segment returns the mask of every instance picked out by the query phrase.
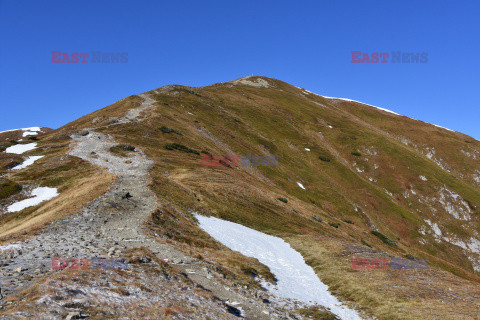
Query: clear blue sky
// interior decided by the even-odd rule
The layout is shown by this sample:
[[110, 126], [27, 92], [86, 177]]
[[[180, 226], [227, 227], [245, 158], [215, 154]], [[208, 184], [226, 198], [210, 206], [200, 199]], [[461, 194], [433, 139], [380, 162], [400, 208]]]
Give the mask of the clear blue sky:
[[[44, 126], [55, 128], [131, 94], [137, 94], [168, 84], [201, 86], [254, 74], [274, 77], [323, 95], [349, 98], [390, 109], [405, 115], [460, 131], [480, 139], [480, 79], [480, 4], [476, 1], [271, 1], [66, 1], [26, 1], [0, 0], [0, 131], [19, 127]], [[351, 51], [374, 52], [397, 52], [428, 52], [428, 63], [352, 64]], [[97, 63], [52, 63], [51, 51], [82, 52], [128, 53], [128, 63], [101, 64]]]

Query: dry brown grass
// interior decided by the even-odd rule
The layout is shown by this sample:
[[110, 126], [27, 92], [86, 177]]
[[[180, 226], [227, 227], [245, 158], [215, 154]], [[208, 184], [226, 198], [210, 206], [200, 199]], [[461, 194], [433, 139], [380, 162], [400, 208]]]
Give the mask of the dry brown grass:
[[[87, 128], [92, 128], [104, 126], [112, 123], [112, 118], [116, 118], [121, 117], [125, 115], [129, 109], [139, 106], [143, 99], [137, 96], [133, 95], [116, 102], [106, 107], [93, 112], [80, 118], [75, 121], [68, 124], [56, 130], [55, 135], [69, 133], [73, 131], [81, 130]], [[92, 122], [96, 119], [95, 123]]]
[[476, 319], [478, 308], [480, 304], [480, 285], [476, 284], [455, 276], [447, 272], [432, 268], [421, 270], [370, 269], [356, 270], [352, 269], [350, 257], [355, 256], [367, 257], [388, 258], [387, 254], [341, 240], [328, 238], [290, 237], [288, 242], [304, 256], [307, 263], [312, 266], [321, 280], [329, 286], [331, 291], [353, 307], [358, 303], [362, 304], [362, 309], [371, 315], [375, 315], [378, 319], [399, 320], [430, 319], [456, 319], [462, 314], [467, 319]]
[[64, 218], [71, 214], [78, 212], [84, 205], [105, 193], [110, 187], [115, 178], [112, 174], [100, 170], [91, 176], [81, 179], [74, 185], [67, 189], [62, 191], [59, 196], [45, 203], [43, 203], [35, 210], [29, 214], [17, 219], [13, 219], [0, 225], [0, 238], [4, 239], [27, 233], [31, 233], [56, 220]]
[[0, 174], [2, 174], [6, 173], [6, 170], [11, 168], [23, 162], [23, 157], [20, 155], [15, 154], [11, 154], [0, 152]]
[[168, 307], [162, 308], [160, 311], [161, 314], [165, 316], [174, 316], [178, 314], [184, 314], [188, 313], [189, 310], [181, 306], [180, 303]]
[[[33, 165], [19, 171], [11, 172], [9, 179], [23, 186], [45, 186], [57, 188], [60, 195], [35, 207], [30, 207], [16, 213], [3, 213], [0, 217], [0, 239], [9, 241], [16, 237], [23, 236], [36, 232], [46, 225], [58, 219], [62, 219], [71, 214], [78, 212], [84, 205], [105, 193], [110, 187], [115, 178], [113, 175], [78, 158], [66, 155], [70, 146], [71, 139], [66, 135], [55, 130], [38, 136], [38, 148], [31, 152], [36, 155], [45, 155]], [[17, 199], [9, 198], [10, 202]]]

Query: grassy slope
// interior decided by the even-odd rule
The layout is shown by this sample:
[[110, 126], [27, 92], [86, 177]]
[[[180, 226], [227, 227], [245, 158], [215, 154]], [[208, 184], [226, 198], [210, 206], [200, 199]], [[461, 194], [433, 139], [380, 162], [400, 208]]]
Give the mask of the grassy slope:
[[[72, 131], [91, 127], [114, 136], [119, 143], [137, 146], [157, 162], [152, 171], [152, 190], [158, 195], [161, 212], [150, 221], [150, 228], [183, 249], [215, 261], [248, 284], [248, 275], [254, 273], [269, 276], [268, 271], [253, 260], [243, 261], [210, 238], [197, 227], [190, 212], [195, 211], [233, 221], [289, 240], [296, 249], [302, 252], [308, 261], [328, 284], [335, 286], [346, 299], [362, 303], [369, 311], [396, 320], [395, 311], [400, 304], [408, 312], [419, 306], [392, 297], [387, 294], [362, 295], [359, 284], [366, 280], [349, 277], [345, 283], [345, 265], [325, 264], [323, 258], [334, 255], [335, 246], [323, 245], [313, 239], [334, 239], [360, 245], [362, 240], [383, 251], [399, 256], [409, 254], [429, 260], [429, 264], [470, 280], [479, 281], [471, 263], [458, 247], [443, 242], [437, 243], [431, 235], [421, 235], [418, 230], [425, 220], [439, 221], [444, 228], [464, 239], [474, 236], [479, 227], [478, 210], [480, 203], [480, 190], [471, 177], [480, 166], [470, 158], [458, 152], [460, 148], [473, 152], [480, 149], [478, 141], [464, 135], [450, 132], [404, 117], [393, 116], [361, 104], [331, 100], [306, 92], [277, 80], [265, 78], [273, 87], [259, 88], [241, 84], [226, 83], [200, 88], [175, 86], [150, 92], [159, 107], [145, 112], [146, 120], [133, 124], [116, 125], [113, 117], [119, 117], [142, 101], [137, 95], [129, 97], [56, 130], [50, 138], [63, 139]], [[228, 154], [276, 155], [280, 159], [277, 167], [206, 167], [201, 165], [201, 155], [164, 149], [169, 143], [179, 143], [192, 149], [220, 156]], [[443, 185], [468, 201], [472, 211], [472, 220], [466, 223], [455, 219], [443, 210], [441, 205], [421, 203], [411, 190], [424, 197], [434, 197]], [[424, 155], [426, 146], [436, 149], [436, 157], [451, 169], [449, 173]], [[370, 233], [374, 226], [399, 246], [389, 246]], [[162, 125], [178, 131], [183, 135], [161, 132]], [[386, 284], [379, 275], [372, 273], [370, 281]], [[17, 176], [14, 181], [30, 181], [37, 178]], [[400, 275], [393, 275], [395, 281], [404, 281]], [[279, 197], [288, 198], [288, 203], [278, 201]], [[301, 182], [307, 190], [300, 189], [296, 182]], [[402, 138], [409, 139], [408, 145], [401, 142]], [[404, 191], [410, 192], [409, 198], [403, 197]], [[428, 178], [428, 182], [418, 178], [422, 175]], [[323, 222], [316, 221], [313, 216], [321, 217]], [[330, 158], [328, 163], [318, 157]], [[328, 224], [339, 224], [338, 229]], [[81, 168], [86, 164], [74, 163]]]
[[[27, 208], [19, 212], [9, 213], [5, 212], [0, 215], [0, 240], [12, 240], [19, 236], [34, 232], [51, 222], [78, 211], [87, 203], [107, 191], [111, 184], [114, 177], [110, 174], [92, 166], [88, 163], [80, 159], [66, 155], [71, 140], [67, 135], [59, 134], [56, 130], [45, 134], [41, 134], [37, 138], [38, 147], [24, 155], [41, 155], [45, 156], [27, 168], [11, 173], [8, 179], [12, 182], [24, 186], [56, 187], [60, 195], [49, 201], [36, 206]], [[26, 195], [17, 192], [0, 200], [4, 206], [27, 197]], [[11, 154], [0, 153], [0, 160], [13, 158]], [[14, 155], [18, 162], [23, 162], [23, 156]], [[0, 193], [6, 190], [6, 185], [2, 183]]]

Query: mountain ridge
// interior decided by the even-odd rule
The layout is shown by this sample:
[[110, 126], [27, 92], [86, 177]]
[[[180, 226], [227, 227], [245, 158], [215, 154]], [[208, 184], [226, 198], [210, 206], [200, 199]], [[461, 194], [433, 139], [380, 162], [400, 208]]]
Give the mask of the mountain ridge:
[[[89, 199], [93, 200], [106, 191], [112, 180], [100, 168], [69, 154], [74, 136], [84, 137], [95, 132], [115, 141], [110, 150], [111, 156], [124, 158], [126, 166], [133, 153], [140, 152], [153, 161], [149, 188], [158, 198], [158, 209], [146, 221], [147, 230], [155, 239], [189, 255], [198, 255], [220, 264], [237, 281], [255, 287], [247, 275], [251, 273], [271, 278], [267, 268], [251, 260], [232, 262], [231, 253], [199, 228], [192, 212], [228, 220], [285, 240], [302, 255], [324, 282], [333, 287], [344, 302], [353, 301], [366, 313], [380, 318], [413, 319], [422, 311], [416, 299], [422, 295], [424, 305], [444, 305], [438, 300], [447, 299], [445, 295], [436, 296], [426, 287], [418, 288], [418, 277], [437, 278], [436, 285], [448, 291], [448, 283], [461, 283], [466, 289], [454, 288], [464, 311], [474, 310], [464, 302], [468, 292], [476, 292], [480, 278], [479, 206], [480, 202], [480, 143], [471, 137], [355, 101], [321, 96], [272, 78], [251, 76], [203, 87], [169, 85], [138, 95], [130, 96], [52, 131], [38, 135], [38, 150], [28, 151], [28, 155], [39, 154], [45, 156], [26, 169], [13, 173], [5, 166], [1, 169], [9, 181], [23, 186], [34, 184], [58, 188], [61, 199], [80, 185], [91, 185], [95, 179], [99, 190], [87, 198], [88, 191], [70, 199], [77, 206], [66, 211], [73, 213]], [[429, 261], [429, 269], [420, 274], [406, 270], [352, 270], [348, 265], [355, 254], [384, 257], [423, 258]], [[59, 218], [41, 209], [49, 203], [15, 214], [3, 213], [0, 236], [15, 240], [9, 230], [37, 231]], [[202, 166], [202, 154], [220, 157], [231, 155], [278, 156], [278, 166], [228, 166], [220, 163], [214, 167]], [[399, 302], [394, 297], [388, 281], [403, 283], [413, 295]], [[373, 278], [372, 286], [384, 287], [384, 297], [373, 290], [360, 290], [365, 281], [358, 279]], [[2, 205], [24, 197], [20, 192], [1, 200]], [[432, 314], [453, 316], [447, 307], [441, 308]], [[396, 316], [393, 311], [400, 303], [404, 307]], [[31, 228], [32, 217], [43, 222]]]

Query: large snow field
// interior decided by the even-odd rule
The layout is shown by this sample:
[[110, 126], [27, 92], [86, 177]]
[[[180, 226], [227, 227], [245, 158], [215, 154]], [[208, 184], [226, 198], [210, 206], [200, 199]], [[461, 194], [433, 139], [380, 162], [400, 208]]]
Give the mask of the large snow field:
[[328, 286], [322, 283], [311, 267], [306, 264], [302, 256], [281, 238], [271, 236], [238, 224], [213, 217], [202, 216], [195, 213], [194, 215], [199, 222], [200, 228], [209, 233], [212, 237], [232, 250], [237, 251], [246, 256], [257, 258], [262, 263], [269, 267], [278, 280], [276, 285], [265, 283], [266, 288], [275, 295], [282, 298], [294, 299], [309, 305], [317, 304], [325, 307], [344, 320], [362, 319], [357, 312], [341, 304], [328, 290]]

